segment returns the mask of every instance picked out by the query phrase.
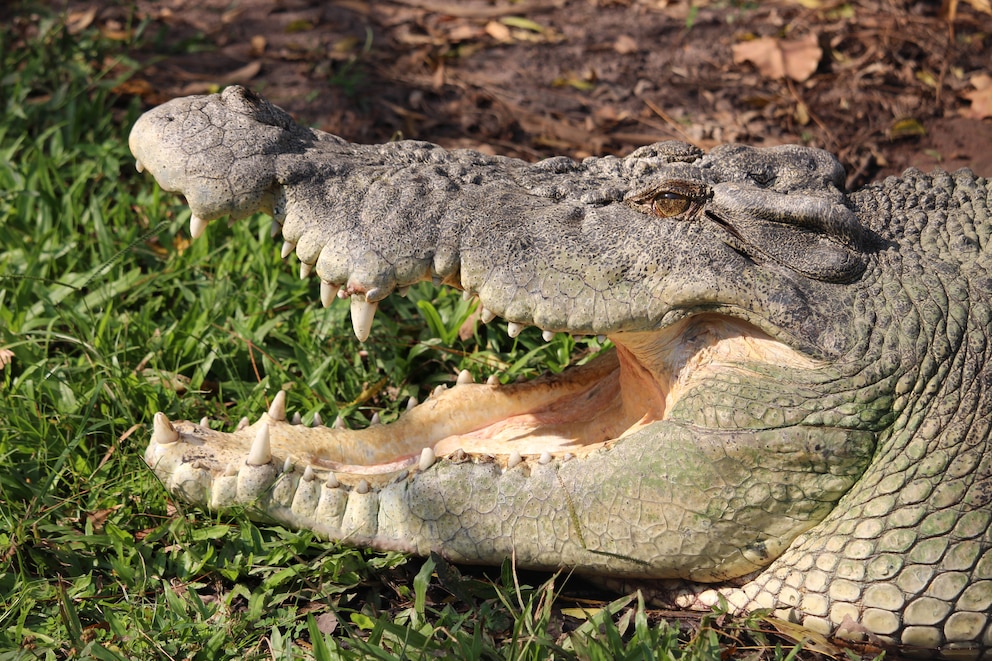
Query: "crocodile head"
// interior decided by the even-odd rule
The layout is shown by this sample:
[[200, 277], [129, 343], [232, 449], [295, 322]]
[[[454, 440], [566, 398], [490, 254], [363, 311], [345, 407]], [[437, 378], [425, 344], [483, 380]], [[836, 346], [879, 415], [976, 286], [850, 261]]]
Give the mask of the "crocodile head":
[[215, 95], [176, 99], [140, 117], [130, 136], [131, 151], [165, 188], [187, 196], [195, 237], [212, 218], [269, 212], [283, 237], [283, 257], [296, 252], [302, 277], [318, 276], [323, 305], [349, 298], [355, 334], [365, 341], [380, 300], [426, 279], [478, 296], [482, 319], [505, 318], [511, 336], [532, 324], [547, 333], [603, 334], [616, 346], [584, 365], [526, 383], [474, 382], [465, 374], [392, 422], [354, 431], [288, 419], [282, 392], [257, 422], [227, 433], [157, 414], [145, 459], [172, 492], [209, 508], [244, 507], [254, 514], [352, 544], [443, 555], [461, 562], [499, 563], [513, 554], [519, 567], [560, 568], [651, 585], [658, 602], [700, 608], [724, 601], [734, 609], [775, 608], [825, 634], [850, 621], [884, 641], [973, 651], [992, 647], [992, 448], [992, 368], [989, 185], [971, 173], [909, 173], [851, 194], [842, 193], [843, 170], [830, 154], [810, 148], [722, 146], [707, 154], [680, 142], [650, 144], [624, 158], [550, 159], [533, 164], [410, 141], [367, 147], [294, 124], [287, 114], [241, 87]]
[[845, 388], [837, 361], [859, 351], [852, 282], [861, 277], [872, 242], [840, 190], [843, 168], [826, 152], [793, 146], [763, 150], [728, 145], [705, 155], [684, 143], [661, 143], [639, 149], [626, 158], [551, 159], [534, 164], [412, 141], [364, 147], [295, 125], [285, 113], [241, 87], [217, 95], [177, 99], [142, 116], [130, 135], [131, 150], [165, 189], [185, 194], [192, 210], [194, 236], [214, 217], [267, 211], [282, 230], [285, 255], [295, 249], [303, 275], [318, 275], [324, 304], [350, 296], [355, 333], [366, 340], [378, 301], [422, 279], [445, 283], [479, 297], [483, 318], [504, 317], [512, 336], [529, 324], [546, 331], [607, 335], [616, 347], [583, 366], [523, 384], [470, 383], [467, 373], [391, 423], [358, 430], [292, 424], [281, 392], [258, 423], [227, 433], [157, 415], [146, 459], [174, 492], [212, 507], [246, 504], [266, 517], [362, 544], [420, 552], [437, 550], [458, 561], [497, 562], [514, 552], [522, 567], [572, 566], [586, 572], [713, 581], [741, 576], [767, 564], [798, 535], [822, 519], [862, 473], [875, 446], [870, 401], [855, 425], [834, 411]]

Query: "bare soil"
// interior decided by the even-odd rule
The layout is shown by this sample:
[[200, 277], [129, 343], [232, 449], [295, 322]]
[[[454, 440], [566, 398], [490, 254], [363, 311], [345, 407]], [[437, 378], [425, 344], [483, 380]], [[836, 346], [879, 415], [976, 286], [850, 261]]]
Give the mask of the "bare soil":
[[[383, 141], [399, 136], [535, 159], [559, 153], [575, 157], [608, 153], [622, 154], [649, 142], [679, 138], [705, 148], [731, 141], [760, 145], [803, 143], [833, 151], [848, 168], [850, 187], [911, 167], [956, 169], [965, 166], [992, 177], [992, 123], [975, 94], [983, 75], [992, 75], [992, 16], [963, 1], [952, 20], [942, 16], [939, 2], [806, 0], [759, 2], [636, 0], [338, 0], [330, 3], [313, 0], [138, 0], [138, 17], [149, 19], [142, 76], [126, 88], [151, 104], [235, 82], [250, 86], [310, 124], [357, 142]], [[104, 30], [124, 29], [135, 24], [127, 9], [108, 3], [73, 2], [70, 19], [96, 21]], [[761, 58], [778, 58], [799, 74], [783, 76]], [[736, 51], [758, 47], [757, 64]]]

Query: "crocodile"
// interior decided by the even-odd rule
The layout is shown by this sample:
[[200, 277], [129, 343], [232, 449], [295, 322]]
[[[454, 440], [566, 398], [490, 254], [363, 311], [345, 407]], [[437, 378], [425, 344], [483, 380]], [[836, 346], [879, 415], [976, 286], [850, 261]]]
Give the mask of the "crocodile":
[[155, 413], [145, 459], [172, 494], [209, 509], [241, 507], [263, 520], [311, 530], [332, 541], [424, 555], [434, 552], [458, 563], [497, 564], [512, 556], [519, 568], [574, 571], [600, 578], [616, 589], [642, 588], [656, 603], [691, 610], [721, 605], [737, 613], [766, 609], [822, 634], [961, 658], [992, 658], [992, 345], [991, 185], [971, 172], [913, 171], [846, 192], [844, 169], [831, 153], [809, 147], [722, 145], [707, 151], [676, 141], [646, 145], [623, 157], [526, 161], [407, 140], [365, 146], [295, 123], [289, 114], [247, 89], [234, 85], [217, 94], [174, 99], [140, 116], [129, 136], [137, 167], [188, 201], [194, 238], [212, 219], [267, 213], [283, 239], [283, 258], [296, 253], [302, 278], [318, 276], [322, 304], [349, 298], [355, 335], [367, 340], [379, 302], [419, 281], [434, 281], [477, 297], [481, 319], [504, 318], [511, 337], [530, 325], [550, 334], [605, 335], [613, 345], [583, 364], [522, 383], [476, 382], [464, 372], [392, 421], [352, 430], [288, 415], [282, 390], [258, 420], [229, 432]]

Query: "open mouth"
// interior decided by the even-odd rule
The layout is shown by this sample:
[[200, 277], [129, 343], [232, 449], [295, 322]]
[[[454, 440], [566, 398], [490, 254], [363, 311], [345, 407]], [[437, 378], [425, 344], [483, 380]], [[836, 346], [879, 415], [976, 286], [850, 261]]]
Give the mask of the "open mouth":
[[[342, 426], [302, 425], [298, 416], [287, 416], [285, 392], [280, 392], [260, 420], [227, 434], [188, 422], [172, 424], [163, 414], [156, 414], [152, 447], [166, 446], [181, 437], [189, 443], [190, 460], [213, 472], [234, 472], [244, 461], [255, 465], [274, 461], [331, 472], [344, 480], [380, 483], [408, 470], [425, 470], [441, 457], [457, 460], [480, 456], [510, 469], [523, 462], [549, 463], [554, 458], [581, 457], [608, 446], [649, 425], [668, 419], [682, 398], [720, 371], [748, 371], [755, 364], [787, 365], [812, 369], [816, 363], [746, 322], [722, 315], [707, 313], [690, 316], [660, 331], [619, 332], [609, 336], [616, 348], [605, 350], [586, 364], [520, 384], [474, 383], [465, 371], [452, 388], [438, 387], [424, 402], [413, 402], [395, 422], [354, 430]], [[197, 460], [197, 447], [208, 442], [211, 451]]]

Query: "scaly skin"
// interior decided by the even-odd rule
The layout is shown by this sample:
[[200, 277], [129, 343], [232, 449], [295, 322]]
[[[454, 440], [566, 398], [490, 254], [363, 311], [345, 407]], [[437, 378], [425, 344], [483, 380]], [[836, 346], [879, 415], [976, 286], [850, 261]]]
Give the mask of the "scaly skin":
[[157, 414], [146, 459], [171, 491], [210, 508], [248, 506], [260, 516], [355, 544], [423, 554], [433, 550], [459, 562], [498, 563], [513, 553], [520, 567], [567, 568], [648, 590], [660, 604], [706, 608], [722, 597], [738, 612], [768, 607], [823, 633], [992, 659], [992, 451], [989, 446], [992, 405], [989, 184], [969, 172], [906, 175], [845, 195], [842, 167], [826, 152], [794, 146], [760, 149], [725, 145], [706, 154], [680, 142], [649, 145], [624, 158], [552, 159], [535, 164], [413, 142], [364, 147], [294, 124], [287, 114], [240, 87], [216, 95], [174, 100], [142, 116], [131, 133], [131, 150], [166, 190], [184, 193], [192, 210], [194, 236], [213, 218], [268, 212], [282, 228], [285, 256], [296, 250], [303, 277], [316, 272], [325, 304], [350, 296], [355, 333], [365, 340], [378, 300], [417, 281], [432, 279], [478, 295], [485, 316], [503, 316], [514, 334], [525, 324], [556, 332], [607, 334], [617, 347], [583, 367], [525, 384], [460, 384], [413, 408], [396, 422], [356, 431], [288, 423], [282, 393], [256, 424], [227, 434]]

